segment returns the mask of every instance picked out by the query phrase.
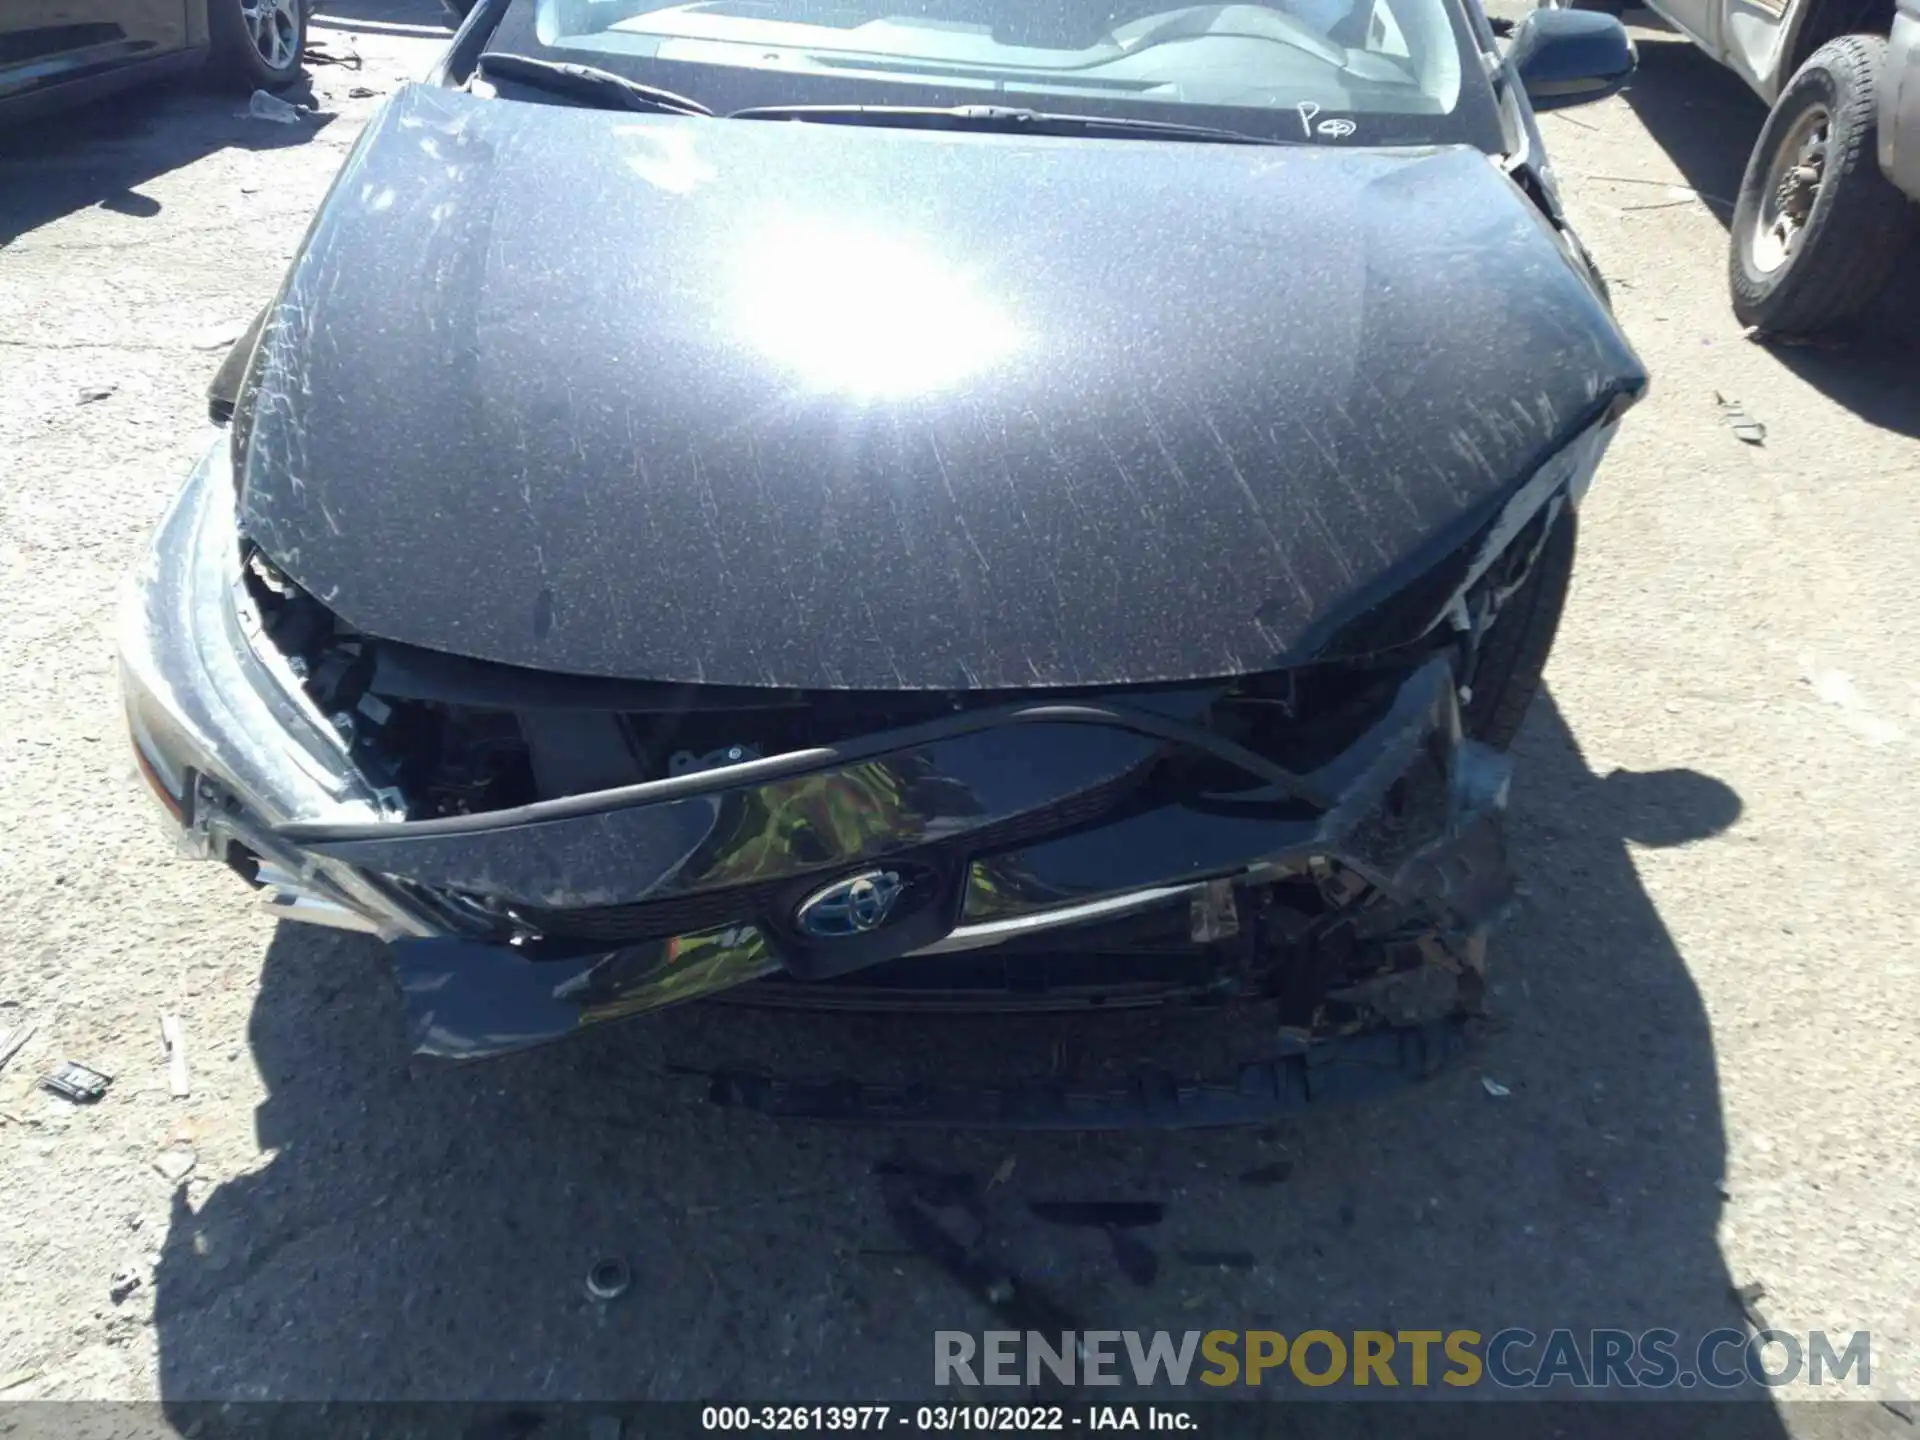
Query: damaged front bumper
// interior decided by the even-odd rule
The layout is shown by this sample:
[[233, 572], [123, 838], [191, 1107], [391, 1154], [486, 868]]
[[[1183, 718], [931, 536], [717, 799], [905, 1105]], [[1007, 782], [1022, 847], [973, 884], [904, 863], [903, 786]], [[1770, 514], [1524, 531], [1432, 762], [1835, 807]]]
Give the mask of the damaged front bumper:
[[[1453, 662], [1443, 651], [1407, 672], [1389, 701], [1334, 757], [1294, 782], [1202, 784], [1178, 763], [1203, 749], [1230, 753], [1193, 720], [1190, 698], [1119, 692], [1119, 703], [1001, 707], [795, 754], [750, 757], [666, 780], [476, 815], [412, 820], [356, 771], [333, 725], [246, 632], [223, 451], [217, 447], [183, 492], [124, 596], [120, 636], [130, 726], [142, 768], [198, 853], [233, 864], [285, 917], [365, 930], [390, 940], [418, 1051], [461, 1059], [506, 1053], [607, 1021], [760, 981], [742, 994], [799, 1004], [873, 1006], [1125, 1003], [1182, 995], [1248, 998], [1272, 1006], [1274, 1047], [1220, 1081], [1165, 1075], [1117, 1089], [785, 1082], [732, 1068], [707, 1075], [713, 1099], [779, 1114], [1026, 1126], [1231, 1123], [1314, 1100], [1355, 1096], [1429, 1072], [1454, 1052], [1479, 1004], [1485, 933], [1510, 894], [1500, 826], [1507, 760], [1463, 737]], [[1181, 978], [1104, 959], [1171, 952]], [[996, 984], [969, 990], [986, 968]]]

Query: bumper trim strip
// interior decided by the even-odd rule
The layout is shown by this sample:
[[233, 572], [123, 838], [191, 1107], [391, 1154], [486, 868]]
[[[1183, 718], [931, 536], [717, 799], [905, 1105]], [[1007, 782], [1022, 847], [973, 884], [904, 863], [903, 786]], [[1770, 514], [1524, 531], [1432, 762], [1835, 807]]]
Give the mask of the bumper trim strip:
[[1338, 803], [1314, 782], [1201, 726], [1132, 707], [1079, 702], [1018, 706], [971, 712], [913, 727], [878, 733], [834, 746], [812, 748], [639, 784], [482, 813], [413, 821], [361, 823], [291, 822], [276, 826], [276, 835], [292, 844], [309, 845], [477, 833], [698, 796], [839, 767], [900, 750], [1009, 725], [1028, 724], [1085, 724], [1111, 727], [1205, 751], [1325, 813]]

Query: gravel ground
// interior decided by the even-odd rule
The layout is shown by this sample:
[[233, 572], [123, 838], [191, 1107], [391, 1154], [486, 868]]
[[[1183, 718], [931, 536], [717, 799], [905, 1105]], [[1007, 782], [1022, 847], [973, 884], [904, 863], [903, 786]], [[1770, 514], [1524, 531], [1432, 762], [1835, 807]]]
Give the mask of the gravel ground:
[[[1121, 1327], [1670, 1327], [1693, 1334], [1741, 1321], [1730, 1287], [1756, 1281], [1779, 1328], [1873, 1331], [1873, 1395], [1920, 1396], [1919, 956], [1912, 927], [1920, 718], [1920, 370], [1894, 337], [1846, 349], [1770, 349], [1743, 340], [1724, 300], [1727, 205], [1762, 111], [1736, 81], [1666, 34], [1642, 30], [1643, 75], [1626, 96], [1542, 121], [1572, 210], [1656, 379], [1591, 494], [1574, 593], [1544, 695], [1519, 742], [1513, 839], [1527, 894], [1495, 951], [1502, 1030], [1470, 1067], [1382, 1104], [1248, 1133], [1088, 1138], [907, 1135], [786, 1126], [712, 1109], [661, 1075], [664, 1060], [723, 1051], [803, 1066], [892, 1051], [958, 1059], [987, 1044], [981, 1030], [667, 1017], [477, 1069], [409, 1063], [380, 947], [259, 919], [230, 875], [172, 858], [132, 772], [114, 692], [112, 590], [208, 435], [201, 394], [227, 343], [266, 299], [357, 128], [445, 42], [429, 0], [332, 0], [314, 36], [340, 63], [313, 69], [320, 119], [290, 129], [235, 117], [232, 96], [164, 90], [0, 138], [0, 787], [0, 1025], [39, 1024], [0, 1080], [0, 1366], [8, 1398], [873, 1397], [926, 1394], [935, 1327], [985, 1328], [988, 1314], [892, 1233], [871, 1168], [894, 1153], [982, 1176], [1010, 1259], [1090, 1323]], [[1036, 1228], [1021, 1203], [1035, 1195], [1165, 1199], [1154, 1283], [1127, 1280], [1098, 1233]], [[37, 1072], [67, 1055], [118, 1076], [105, 1102], [80, 1110], [31, 1088]], [[192, 1097], [170, 1099], [158, 1018], [185, 1018]], [[635, 1288], [606, 1308], [582, 1294], [591, 1262], [627, 1256]], [[1737, 440], [1716, 396], [1732, 398], [1768, 427], [1764, 447]], [[1181, 1250], [1246, 1251], [1245, 1264], [1192, 1264]], [[1900, 1421], [1865, 1406], [1858, 1433]]]

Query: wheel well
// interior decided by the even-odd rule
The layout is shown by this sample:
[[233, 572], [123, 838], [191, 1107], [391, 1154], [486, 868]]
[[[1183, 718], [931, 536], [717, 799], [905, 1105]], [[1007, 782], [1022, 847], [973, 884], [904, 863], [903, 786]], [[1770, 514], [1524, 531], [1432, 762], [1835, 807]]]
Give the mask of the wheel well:
[[1788, 62], [1780, 69], [1780, 83], [1782, 87], [1809, 57], [1828, 41], [1847, 34], [1870, 34], [1885, 36], [1890, 33], [1895, 12], [1895, 0], [1809, 0], [1805, 15], [1793, 40]]

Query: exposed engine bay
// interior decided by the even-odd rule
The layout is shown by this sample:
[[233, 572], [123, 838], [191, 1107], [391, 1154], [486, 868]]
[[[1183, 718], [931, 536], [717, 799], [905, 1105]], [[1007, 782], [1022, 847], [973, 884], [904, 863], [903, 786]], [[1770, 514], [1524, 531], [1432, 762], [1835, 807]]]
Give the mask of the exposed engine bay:
[[[1352, 630], [1350, 658], [1213, 683], [1047, 696], [1056, 706], [1116, 699], [1172, 724], [1121, 766], [1031, 823], [986, 824], [967, 843], [957, 928], [910, 956], [818, 975], [773, 962], [763, 937], [778, 934], [795, 889], [845, 863], [828, 837], [836, 830], [874, 830], [910, 856], [939, 849], [900, 825], [906, 814], [980, 811], [965, 785], [925, 764], [910, 775], [907, 795], [888, 795], [872, 773], [810, 797], [773, 826], [750, 804], [707, 833], [708, 846], [753, 853], [759, 876], [723, 889], [612, 904], [519, 902], [484, 893], [443, 892], [475, 930], [512, 943], [516, 970], [585, 1018], [611, 1018], [706, 990], [766, 1005], [871, 1010], [1056, 1010], [1261, 1000], [1299, 1046], [1383, 1028], [1422, 1033], [1437, 1057], [1480, 1008], [1486, 927], [1506, 900], [1507, 877], [1495, 827], [1506, 765], [1493, 751], [1430, 733], [1419, 764], [1389, 782], [1372, 823], [1390, 832], [1450, 835], [1445, 863], [1461, 873], [1435, 880], [1424, 846], [1394, 870], [1314, 852], [1256, 882], [1213, 878], [1070, 928], [1020, 933], [1020, 917], [1067, 899], [1021, 868], [1020, 853], [1038, 833], [1058, 839], [1167, 803], [1225, 818], [1324, 820], [1343, 800], [1307, 782], [1387, 719], [1415, 673], [1443, 675], [1446, 705], [1470, 693], [1477, 639], [1525, 584], [1559, 506], [1547, 504], [1433, 625], [1407, 639], [1407, 620], [1436, 599], [1415, 594]], [[240, 573], [259, 641], [298, 680], [399, 824], [484, 817], [957, 721], [1035, 697], [968, 692], [818, 693], [647, 684], [529, 674], [356, 635], [252, 549]], [[449, 1014], [444, 954], [479, 948], [454, 940], [405, 944], [401, 972], [437, 1003], [421, 1034], [452, 1054], [497, 1047], [501, 1016], [475, 1024]], [[690, 990], [666, 983], [697, 931], [719, 927], [712, 964]], [[792, 1105], [735, 1073], [723, 1088], [736, 1102]], [[1237, 760], [1244, 752], [1302, 780], [1291, 794]], [[935, 1105], [925, 1117], [964, 1123], [951, 1105]], [[485, 1031], [492, 1046], [458, 1041], [461, 1030]], [[1178, 739], [1200, 734], [1221, 741], [1219, 752]], [[527, 1018], [525, 996], [506, 1009]]]

